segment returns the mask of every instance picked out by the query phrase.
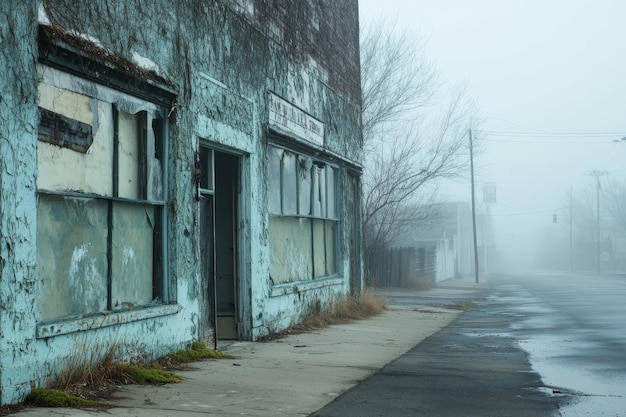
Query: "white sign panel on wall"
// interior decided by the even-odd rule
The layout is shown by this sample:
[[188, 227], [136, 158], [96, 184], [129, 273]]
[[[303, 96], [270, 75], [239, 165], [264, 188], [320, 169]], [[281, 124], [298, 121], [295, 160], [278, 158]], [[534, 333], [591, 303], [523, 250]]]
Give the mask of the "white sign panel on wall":
[[269, 119], [269, 126], [275, 130], [301, 140], [322, 146], [324, 145], [324, 124], [299, 108], [278, 96], [272, 93], [268, 93]]

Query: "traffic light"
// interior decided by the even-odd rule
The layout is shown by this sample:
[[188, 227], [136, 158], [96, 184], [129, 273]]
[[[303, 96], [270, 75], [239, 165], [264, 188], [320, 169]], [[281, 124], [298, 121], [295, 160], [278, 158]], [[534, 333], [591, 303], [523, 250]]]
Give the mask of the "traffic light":
[[553, 214], [553, 223], [556, 224], [557, 222], [557, 214]]

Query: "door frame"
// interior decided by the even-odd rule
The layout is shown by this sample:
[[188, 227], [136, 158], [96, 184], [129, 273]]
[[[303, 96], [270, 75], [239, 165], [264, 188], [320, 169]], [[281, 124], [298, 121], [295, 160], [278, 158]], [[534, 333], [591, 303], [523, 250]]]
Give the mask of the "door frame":
[[[235, 258], [233, 266], [236, 272], [235, 277], [235, 295], [237, 332], [239, 340], [251, 340], [252, 331], [251, 302], [251, 284], [250, 273], [251, 264], [249, 260], [250, 248], [250, 191], [249, 187], [250, 181], [250, 155], [241, 151], [222, 146], [208, 140], [200, 139], [198, 145], [197, 160], [199, 164], [200, 154], [200, 148], [211, 150], [211, 163], [213, 186], [215, 181], [215, 162], [214, 153], [217, 152], [230, 155], [238, 159], [236, 170], [238, 179], [235, 190], [236, 194], [234, 215], [235, 241]], [[210, 287], [213, 294], [200, 294], [200, 300], [204, 303], [209, 301], [212, 305], [212, 327], [214, 342], [217, 348], [217, 299], [215, 265], [214, 258], [212, 280], [214, 281]], [[213, 187], [212, 197], [213, 211], [213, 222], [216, 222], [215, 209], [215, 196]], [[199, 177], [197, 183], [198, 202], [201, 192]], [[213, 226], [213, 242], [216, 242], [215, 230]], [[212, 254], [215, 258], [215, 249]]]

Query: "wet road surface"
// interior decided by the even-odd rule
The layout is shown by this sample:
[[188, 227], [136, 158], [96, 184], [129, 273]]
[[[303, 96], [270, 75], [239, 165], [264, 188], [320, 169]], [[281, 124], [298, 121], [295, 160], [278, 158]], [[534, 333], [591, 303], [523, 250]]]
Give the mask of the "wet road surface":
[[545, 385], [559, 388], [563, 394], [560, 415], [564, 417], [592, 416], [597, 417], [626, 417], [626, 275], [586, 275], [545, 273], [501, 277], [494, 281], [494, 290], [488, 300], [511, 318], [511, 333], [517, 340], [518, 345], [528, 352], [532, 368], [540, 374]]
[[315, 414], [319, 417], [350, 416], [558, 416], [569, 417], [592, 416], [626, 417], [626, 276], [593, 276], [561, 274], [530, 274], [508, 275], [500, 274], [492, 278], [484, 291], [468, 294], [454, 291], [454, 280], [445, 281], [438, 292], [387, 292], [393, 304], [420, 309], [429, 306], [463, 308], [468, 310], [448, 327], [437, 333]]

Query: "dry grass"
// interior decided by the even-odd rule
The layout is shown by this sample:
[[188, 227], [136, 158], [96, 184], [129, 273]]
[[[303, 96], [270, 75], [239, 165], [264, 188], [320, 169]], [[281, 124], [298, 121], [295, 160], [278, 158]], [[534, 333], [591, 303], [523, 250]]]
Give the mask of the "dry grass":
[[156, 362], [140, 365], [136, 365], [121, 363], [115, 359], [114, 348], [108, 350], [103, 359], [98, 361], [94, 356], [75, 360], [60, 373], [51, 385], [53, 388], [81, 398], [89, 399], [106, 397], [121, 386], [129, 384], [159, 384], [180, 382], [182, 377], [161, 368]]
[[51, 388], [65, 392], [71, 395], [75, 395], [82, 398], [95, 398], [104, 396], [114, 390], [116, 386], [123, 384], [115, 379], [115, 369], [118, 364], [114, 360], [114, 348], [109, 349], [101, 360], [99, 356], [100, 352], [99, 346], [95, 346], [91, 348], [77, 349], [82, 352], [89, 352], [86, 356], [78, 352], [72, 355], [72, 358], [62, 372], [58, 374], [55, 380], [50, 384]]
[[218, 359], [234, 358], [229, 355], [223, 354], [207, 347], [202, 342], [195, 342], [190, 349], [184, 349], [167, 355], [154, 361], [142, 364], [134, 364], [122, 363], [115, 358], [116, 347], [110, 348], [101, 360], [97, 346], [90, 349], [80, 349], [81, 352], [92, 352], [87, 356], [79, 354], [73, 355], [74, 358], [50, 385], [52, 388], [83, 399], [105, 398], [121, 386], [131, 384], [154, 384], [177, 383], [183, 380], [182, 376], [172, 373], [171, 369], [184, 369], [187, 363], [209, 358]]
[[387, 301], [384, 297], [377, 295], [370, 289], [364, 291], [358, 296], [342, 296], [331, 299], [326, 305], [322, 305], [321, 301], [317, 300], [309, 306], [309, 311], [304, 315], [298, 323], [294, 323], [284, 331], [273, 333], [264, 337], [259, 341], [264, 341], [271, 340], [283, 337], [289, 334], [301, 333], [313, 330], [324, 328], [334, 324], [346, 323], [355, 320], [365, 319], [382, 313], [387, 308]]

